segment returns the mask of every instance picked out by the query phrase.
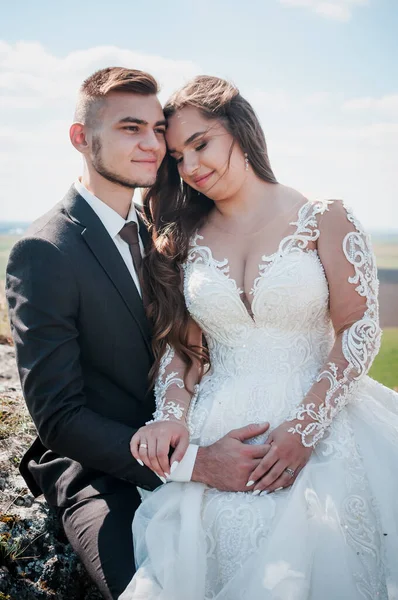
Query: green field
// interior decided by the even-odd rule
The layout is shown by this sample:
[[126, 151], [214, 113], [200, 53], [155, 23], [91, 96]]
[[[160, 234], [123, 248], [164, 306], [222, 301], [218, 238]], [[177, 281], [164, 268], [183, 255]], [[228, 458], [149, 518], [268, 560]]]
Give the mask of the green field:
[[376, 256], [377, 264], [378, 268], [389, 269], [398, 269], [398, 236], [388, 236], [388, 242], [375, 236], [373, 239], [373, 248]]
[[[0, 343], [4, 336], [5, 338], [9, 338], [11, 334], [8, 321], [7, 312], [6, 302], [4, 290], [4, 281], [0, 281]], [[1, 376], [1, 371], [0, 374]]]
[[[372, 367], [370, 373], [371, 376], [385, 385], [392, 388], [398, 388], [398, 328], [386, 328], [384, 331], [381, 350]], [[9, 335], [9, 330], [6, 315], [6, 310], [4, 294], [4, 279], [6, 266], [9, 253], [12, 246], [17, 240], [19, 236], [0, 235], [0, 334]], [[374, 243], [374, 247], [376, 254], [379, 267], [384, 268], [398, 268], [398, 238], [391, 241], [394, 243], [379, 243], [377, 238]]]
[[5, 274], [7, 262], [10, 250], [15, 243], [19, 238], [21, 236], [13, 235], [0, 235], [0, 281], [5, 280]]
[[386, 328], [383, 333], [381, 349], [372, 366], [369, 375], [381, 383], [398, 391], [398, 328]]
[[[373, 236], [373, 246], [376, 256], [378, 267], [386, 269], [398, 269], [398, 236], [388, 236], [387, 241], [384, 237]], [[9, 252], [14, 243], [19, 239], [20, 236], [0, 234], [0, 280], [4, 279], [5, 270], [8, 258]]]

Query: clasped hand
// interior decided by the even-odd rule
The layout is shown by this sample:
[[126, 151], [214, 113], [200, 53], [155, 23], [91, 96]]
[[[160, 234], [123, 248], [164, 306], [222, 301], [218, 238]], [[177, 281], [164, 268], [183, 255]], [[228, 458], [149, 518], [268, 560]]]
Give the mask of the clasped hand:
[[[148, 424], [138, 430], [131, 439], [130, 446], [131, 453], [140, 464], [144, 464], [153, 471], [165, 482], [173, 469], [173, 465], [182, 459], [189, 445], [189, 431], [184, 421], [166, 420], [164, 421], [156, 421]], [[169, 460], [169, 453], [170, 447], [175, 449]]]
[[[295, 425], [294, 420], [283, 423], [271, 431], [265, 443], [260, 445], [248, 445], [243, 442], [266, 431], [270, 424], [251, 425], [232, 431], [217, 442], [203, 449], [205, 455], [202, 459], [204, 468], [196, 470], [202, 474], [200, 480], [214, 488], [232, 491], [251, 491], [256, 494], [263, 492], [272, 492], [281, 488], [289, 487], [296, 479], [299, 473], [309, 460], [313, 449], [303, 446], [299, 435], [289, 433], [288, 429]], [[169, 420], [150, 423], [138, 430], [131, 440], [130, 447], [132, 454], [140, 464], [144, 464], [152, 470], [164, 481], [169, 477], [174, 465], [182, 459], [189, 445], [189, 432], [184, 421]], [[217, 474], [217, 465], [221, 461], [223, 473]], [[241, 484], [243, 471], [246, 475], [248, 483]], [[170, 447], [175, 449], [169, 460]], [[225, 473], [229, 473], [228, 482], [225, 481]], [[233, 461], [230, 466], [227, 461]]]
[[281, 488], [289, 487], [296, 479], [299, 473], [307, 463], [312, 453], [313, 448], [304, 447], [301, 441], [300, 435], [296, 435], [288, 432], [288, 429], [297, 423], [293, 421], [288, 421], [283, 423], [270, 432], [267, 441], [270, 446], [269, 450], [251, 474], [247, 486], [256, 494], [263, 492], [272, 492]]

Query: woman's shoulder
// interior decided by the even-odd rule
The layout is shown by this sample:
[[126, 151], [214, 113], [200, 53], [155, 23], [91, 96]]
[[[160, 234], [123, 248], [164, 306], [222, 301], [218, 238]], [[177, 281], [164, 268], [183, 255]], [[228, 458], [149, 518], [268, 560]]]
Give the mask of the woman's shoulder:
[[283, 185], [280, 190], [281, 198], [282, 196], [285, 210], [291, 209], [308, 210], [316, 209], [316, 212], [320, 212], [322, 213], [328, 209], [329, 205], [335, 202], [342, 202], [335, 200], [331, 200], [313, 199], [294, 188]]
[[342, 236], [349, 236], [354, 233], [359, 234], [369, 240], [369, 234], [364, 227], [349, 204], [345, 200], [339, 199], [321, 201], [325, 207], [321, 215], [318, 223], [321, 234], [327, 233], [329, 238], [334, 234], [339, 238]]
[[318, 199], [310, 198], [299, 191], [293, 188], [286, 186], [280, 186], [285, 199], [287, 206], [298, 207], [298, 221], [304, 220], [317, 222], [319, 228], [327, 228], [331, 229], [334, 225], [341, 231], [348, 230], [355, 230], [361, 233], [366, 233], [361, 223], [353, 211], [349, 203], [343, 199]]
[[319, 215], [322, 220], [326, 219], [327, 220], [335, 219], [354, 222], [356, 220], [352, 210], [345, 200], [341, 199], [313, 199], [306, 198], [303, 204], [303, 208], [307, 208], [317, 215]]
[[285, 203], [286, 207], [293, 207], [297, 205], [301, 202], [304, 203], [308, 202], [308, 198], [302, 193], [296, 189], [282, 184], [278, 184], [278, 193]]

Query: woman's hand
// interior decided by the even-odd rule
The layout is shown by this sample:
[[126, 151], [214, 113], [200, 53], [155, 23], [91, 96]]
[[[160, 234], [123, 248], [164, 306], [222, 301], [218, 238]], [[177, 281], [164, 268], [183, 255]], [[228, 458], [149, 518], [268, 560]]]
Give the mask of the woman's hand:
[[299, 423], [303, 424], [303, 421], [288, 421], [283, 423], [273, 430], [268, 437], [267, 443], [271, 444], [270, 450], [264, 457], [249, 478], [248, 487], [251, 487], [254, 494], [258, 494], [263, 491], [272, 492], [280, 488], [289, 487], [294, 482], [302, 468], [306, 465], [312, 453], [313, 448], [303, 447], [301, 440], [301, 436], [290, 433], [287, 430]]
[[[165, 483], [170, 474], [171, 466], [182, 459], [189, 445], [189, 432], [184, 422], [171, 420], [153, 422], [139, 429], [132, 438], [130, 444], [130, 449], [133, 456], [140, 464], [144, 464], [156, 473], [161, 479]], [[176, 448], [170, 460], [168, 456], [170, 447]]]

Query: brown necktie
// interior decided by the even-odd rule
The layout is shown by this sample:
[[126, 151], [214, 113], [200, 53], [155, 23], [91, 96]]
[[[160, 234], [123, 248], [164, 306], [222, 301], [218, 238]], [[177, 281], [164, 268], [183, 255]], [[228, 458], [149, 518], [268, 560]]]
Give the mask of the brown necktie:
[[127, 222], [119, 232], [120, 237], [129, 245], [130, 254], [131, 254], [134, 266], [142, 288], [142, 257], [140, 248], [139, 244], [138, 229], [136, 222]]

